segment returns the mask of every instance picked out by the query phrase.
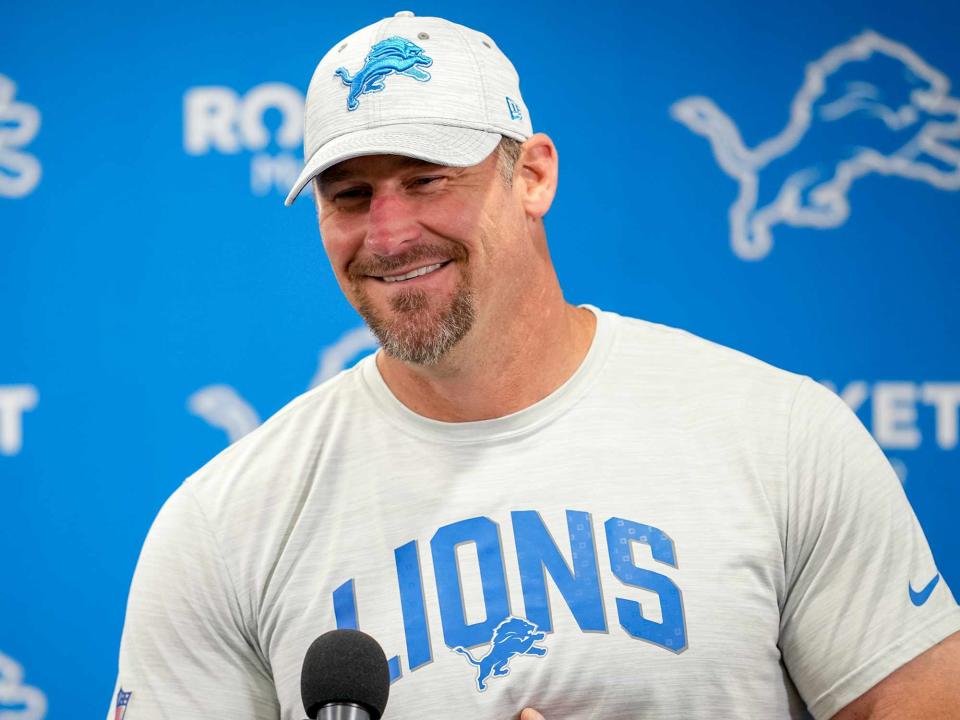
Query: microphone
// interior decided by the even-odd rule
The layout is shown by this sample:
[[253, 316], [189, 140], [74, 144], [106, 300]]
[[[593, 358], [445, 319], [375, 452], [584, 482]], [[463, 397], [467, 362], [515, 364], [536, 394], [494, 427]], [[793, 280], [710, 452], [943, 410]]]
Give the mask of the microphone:
[[358, 630], [338, 629], [323, 634], [313, 641], [306, 653], [301, 674], [301, 695], [304, 708], [309, 720], [380, 720], [387, 702], [390, 684], [389, 667], [383, 650], [374, 638]]

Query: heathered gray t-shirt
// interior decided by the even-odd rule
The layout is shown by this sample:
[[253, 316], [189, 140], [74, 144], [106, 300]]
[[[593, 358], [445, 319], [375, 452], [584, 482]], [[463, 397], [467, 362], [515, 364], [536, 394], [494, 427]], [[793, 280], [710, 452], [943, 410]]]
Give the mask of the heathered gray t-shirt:
[[371, 357], [296, 400], [187, 480], [159, 513], [141, 554], [129, 600], [111, 719], [119, 693], [127, 703], [125, 720], [212, 718], [301, 720], [300, 673], [305, 651], [317, 636], [336, 627], [358, 627], [378, 639], [389, 659], [393, 679], [385, 720], [443, 717], [507, 720], [528, 704], [552, 720], [599, 718], [774, 718], [829, 717], [897, 668], [960, 628], [960, 611], [938, 570], [896, 476], [867, 431], [838, 397], [816, 383], [677, 330], [593, 309], [599, 314], [595, 341], [577, 373], [546, 399], [518, 413], [486, 422], [442, 423], [415, 415], [392, 396]]

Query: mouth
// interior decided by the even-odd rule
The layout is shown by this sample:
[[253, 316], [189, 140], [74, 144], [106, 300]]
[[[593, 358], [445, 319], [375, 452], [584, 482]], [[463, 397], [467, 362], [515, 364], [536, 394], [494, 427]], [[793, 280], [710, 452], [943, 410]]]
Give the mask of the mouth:
[[441, 262], [421, 266], [402, 273], [387, 275], [371, 275], [371, 277], [386, 283], [406, 283], [431, 274], [447, 266], [452, 260], [447, 260]]

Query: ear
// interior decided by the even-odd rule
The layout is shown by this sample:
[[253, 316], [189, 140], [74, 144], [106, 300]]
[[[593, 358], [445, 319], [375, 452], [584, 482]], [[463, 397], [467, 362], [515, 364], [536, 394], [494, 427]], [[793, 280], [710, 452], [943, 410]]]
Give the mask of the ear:
[[556, 192], [558, 179], [558, 154], [553, 141], [544, 133], [538, 133], [531, 136], [522, 146], [521, 154], [517, 161], [514, 181], [516, 189], [521, 195], [521, 202], [527, 215], [535, 219], [540, 219], [546, 214], [552, 204]]

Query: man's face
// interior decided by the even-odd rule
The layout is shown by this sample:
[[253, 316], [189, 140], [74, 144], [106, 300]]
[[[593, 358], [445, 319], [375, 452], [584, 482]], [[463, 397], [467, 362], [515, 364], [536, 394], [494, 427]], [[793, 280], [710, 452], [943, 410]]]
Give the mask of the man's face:
[[516, 209], [510, 190], [501, 178], [496, 152], [476, 166], [465, 168], [439, 166], [404, 157], [383, 155], [355, 158], [331, 167], [320, 176], [318, 197], [321, 235], [337, 279], [348, 300], [362, 315], [388, 354], [404, 361], [427, 365], [436, 363], [470, 331], [498, 263], [503, 236], [510, 233]]

